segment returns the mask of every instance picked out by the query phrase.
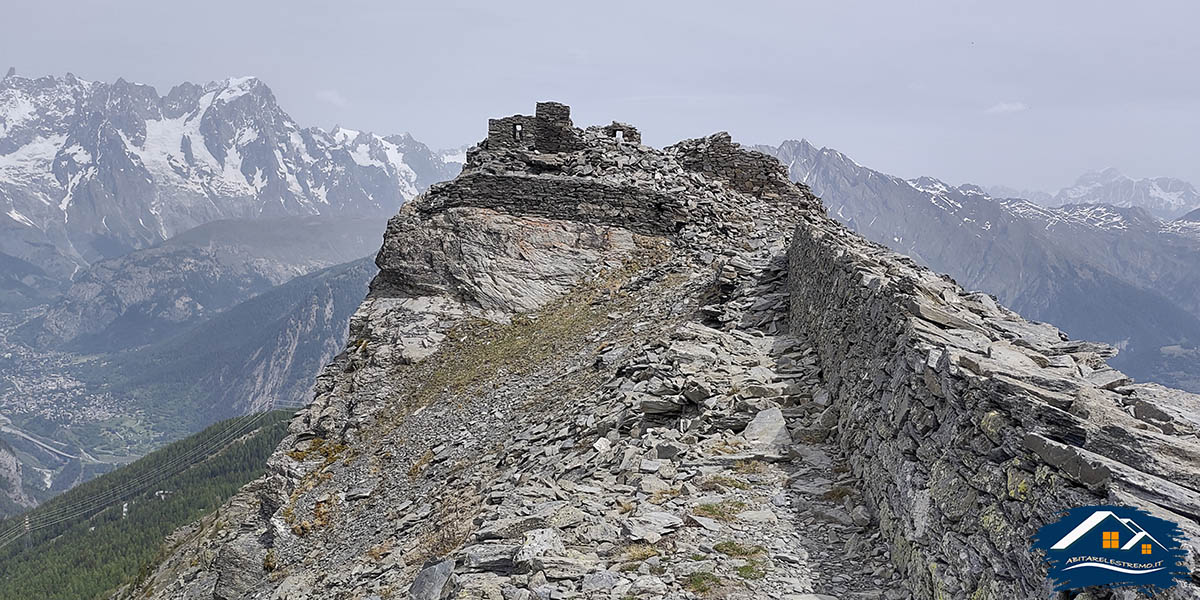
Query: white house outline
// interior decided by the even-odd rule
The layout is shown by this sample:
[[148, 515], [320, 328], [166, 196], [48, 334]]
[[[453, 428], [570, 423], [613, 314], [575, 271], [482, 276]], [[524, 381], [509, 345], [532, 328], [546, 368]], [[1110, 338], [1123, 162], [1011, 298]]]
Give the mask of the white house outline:
[[1080, 538], [1085, 535], [1106, 519], [1112, 517], [1123, 525], [1134, 534], [1133, 538], [1124, 545], [1120, 550], [1128, 550], [1139, 540], [1148, 538], [1165, 551], [1165, 547], [1139, 525], [1131, 519], [1124, 519], [1117, 516], [1111, 511], [1096, 511], [1051, 547], [1052, 551], [1066, 549]]

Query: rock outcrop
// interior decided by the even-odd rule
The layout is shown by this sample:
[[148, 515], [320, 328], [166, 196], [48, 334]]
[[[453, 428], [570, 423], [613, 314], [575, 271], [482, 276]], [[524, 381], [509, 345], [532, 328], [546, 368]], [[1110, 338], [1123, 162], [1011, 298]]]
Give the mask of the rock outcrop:
[[19, 459], [11, 446], [0, 439], [0, 517], [6, 517], [20, 513], [35, 505], [35, 501], [26, 493], [22, 467]]
[[725, 133], [654, 150], [627, 124], [575, 129], [562, 105], [543, 104], [534, 115], [492, 120], [488, 139], [470, 152], [462, 175], [411, 201], [390, 221], [370, 294], [354, 316], [348, 346], [319, 378], [313, 403], [298, 413], [264, 474], [203, 523], [174, 537], [164, 561], [118, 597], [189, 599], [416, 598], [784, 598], [788, 599], [1045, 598], [1050, 590], [1027, 534], [1064, 507], [1108, 500], [1150, 507], [1195, 531], [1195, 396], [1135, 385], [1103, 363], [1109, 347], [1070, 340], [1048, 325], [1036, 324], [860, 238], [827, 218], [818, 200], [771, 158], [736, 146]]

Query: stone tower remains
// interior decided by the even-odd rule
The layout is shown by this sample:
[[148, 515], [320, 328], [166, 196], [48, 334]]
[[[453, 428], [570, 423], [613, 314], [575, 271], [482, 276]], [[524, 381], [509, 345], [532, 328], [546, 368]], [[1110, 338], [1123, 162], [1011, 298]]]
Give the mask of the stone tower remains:
[[[508, 148], [530, 150], [546, 153], [570, 152], [583, 148], [581, 131], [574, 126], [570, 117], [570, 106], [555, 102], [537, 102], [534, 116], [517, 115], [496, 119], [489, 119], [486, 145], [490, 148]], [[640, 134], [632, 126], [615, 123], [604, 130], [615, 137], [620, 133], [620, 140], [640, 144]]]

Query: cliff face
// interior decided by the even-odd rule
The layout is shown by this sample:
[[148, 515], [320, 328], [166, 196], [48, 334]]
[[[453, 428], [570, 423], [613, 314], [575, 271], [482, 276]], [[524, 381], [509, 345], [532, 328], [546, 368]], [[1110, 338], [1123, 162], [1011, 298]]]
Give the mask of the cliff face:
[[34, 505], [34, 501], [25, 491], [23, 477], [23, 472], [20, 461], [11, 447], [0, 439], [0, 518], [20, 513]]
[[[819, 202], [772, 158], [736, 147], [724, 133], [658, 150], [643, 146], [628, 124], [576, 130], [562, 105], [544, 103], [535, 115], [492, 120], [488, 139], [470, 152], [462, 175], [405, 205], [389, 223], [370, 294], [352, 319], [349, 344], [318, 380], [314, 402], [296, 415], [266, 474], [199, 526], [174, 538], [167, 556], [146, 578], [117, 597], [200, 598], [806, 598], [817, 592], [843, 598], [1045, 598], [1050, 591], [1026, 535], [1065, 506], [1116, 501], [1154, 507], [1186, 525], [1195, 505], [1194, 397], [1145, 386], [1134, 387], [1103, 363], [1104, 346], [1072, 342], [1052, 327], [1032, 323], [854, 235], [825, 217]], [[1116, 446], [1119, 431], [1154, 458], [1135, 460]]]

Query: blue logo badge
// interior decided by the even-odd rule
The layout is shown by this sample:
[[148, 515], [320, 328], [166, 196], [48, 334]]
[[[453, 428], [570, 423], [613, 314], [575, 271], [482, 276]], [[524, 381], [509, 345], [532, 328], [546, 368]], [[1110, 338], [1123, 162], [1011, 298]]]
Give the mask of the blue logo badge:
[[1179, 544], [1184, 535], [1176, 523], [1152, 516], [1143, 510], [1120, 506], [1091, 506], [1071, 509], [1058, 521], [1043, 526], [1034, 537], [1033, 548], [1042, 550], [1049, 565], [1049, 576], [1058, 591], [1094, 586], [1122, 587], [1169, 588], [1188, 577], [1188, 571], [1182, 564], [1188, 553]]

